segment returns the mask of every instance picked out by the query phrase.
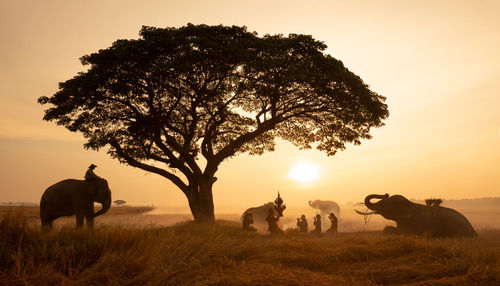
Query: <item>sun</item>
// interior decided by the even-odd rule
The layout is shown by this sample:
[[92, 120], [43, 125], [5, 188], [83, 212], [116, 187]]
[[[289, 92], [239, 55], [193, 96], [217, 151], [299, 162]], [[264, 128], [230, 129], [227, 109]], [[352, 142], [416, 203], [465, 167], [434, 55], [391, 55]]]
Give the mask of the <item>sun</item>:
[[313, 182], [317, 180], [319, 176], [319, 168], [317, 165], [309, 163], [305, 163], [301, 162], [302, 163], [297, 163], [293, 165], [292, 169], [289, 171], [288, 176], [291, 179], [298, 182], [302, 182], [306, 183], [309, 182]]

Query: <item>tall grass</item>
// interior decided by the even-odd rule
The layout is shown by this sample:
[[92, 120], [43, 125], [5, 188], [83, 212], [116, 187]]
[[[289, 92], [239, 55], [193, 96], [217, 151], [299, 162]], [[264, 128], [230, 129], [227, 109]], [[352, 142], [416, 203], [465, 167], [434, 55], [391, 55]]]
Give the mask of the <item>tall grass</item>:
[[377, 232], [328, 234], [317, 235], [288, 232], [280, 237], [243, 232], [237, 223], [220, 221], [215, 225], [204, 225], [188, 223], [162, 228], [151, 226], [141, 228], [113, 226], [100, 226], [93, 230], [64, 227], [47, 232], [42, 232], [38, 226], [28, 222], [22, 214], [8, 214], [0, 219], [0, 285], [266, 285], [486, 285], [500, 284], [500, 230], [481, 231], [478, 238], [458, 239], [432, 239], [417, 237], [383, 235]]

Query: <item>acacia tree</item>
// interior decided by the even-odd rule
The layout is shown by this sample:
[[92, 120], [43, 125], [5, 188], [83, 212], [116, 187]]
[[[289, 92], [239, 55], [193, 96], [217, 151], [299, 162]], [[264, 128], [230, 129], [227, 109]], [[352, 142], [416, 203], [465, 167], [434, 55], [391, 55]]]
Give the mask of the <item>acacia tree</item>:
[[307, 35], [290, 34], [287, 38], [281, 35], [267, 35], [260, 37], [242, 27], [189, 25], [179, 28], [142, 27], [139, 39], [115, 41], [112, 46], [81, 58], [82, 65], [90, 66], [87, 70], [60, 84], [58, 92], [50, 97], [40, 97], [37, 102], [50, 105], [45, 111], [44, 120], [54, 121], [72, 131], [82, 133], [87, 141], [83, 147], [97, 150], [106, 146], [110, 155], [121, 162], [162, 176], [174, 183], [186, 196], [195, 221], [214, 221], [214, 209], [212, 192], [216, 171], [223, 160], [241, 153], [258, 154], [274, 150], [274, 139], [279, 137], [305, 149], [315, 147], [333, 156], [336, 151], [345, 149], [345, 143], [360, 144], [360, 139], [370, 139], [370, 127], [380, 127], [388, 114], [385, 98], [370, 90], [360, 78], [345, 68], [342, 62], [324, 53], [326, 45]]
[[116, 200], [112, 202], [119, 206], [122, 205], [126, 204], [126, 201], [122, 200]]

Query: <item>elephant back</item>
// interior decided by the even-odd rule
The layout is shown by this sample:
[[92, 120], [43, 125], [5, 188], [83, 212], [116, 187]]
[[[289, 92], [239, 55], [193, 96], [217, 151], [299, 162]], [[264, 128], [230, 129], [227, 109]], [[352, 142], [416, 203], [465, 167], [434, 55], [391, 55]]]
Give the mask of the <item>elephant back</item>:
[[42, 201], [44, 201], [48, 199], [55, 194], [59, 196], [63, 195], [65, 193], [71, 193], [79, 190], [84, 182], [86, 181], [74, 179], [65, 179], [50, 186], [46, 189], [42, 196]]
[[42, 219], [42, 222], [59, 217], [73, 215], [75, 207], [81, 199], [84, 194], [82, 186], [83, 180], [67, 179], [56, 183], [48, 187], [43, 194], [40, 201], [40, 215]]
[[434, 227], [433, 232], [438, 236], [473, 236], [477, 235], [474, 229], [471, 224], [466, 217], [459, 212], [453, 209], [445, 207], [440, 207], [436, 210], [436, 214], [432, 215], [429, 219], [433, 223]]
[[[274, 203], [272, 202], [268, 202], [268, 203], [261, 205], [262, 206], [248, 208], [242, 215], [240, 219], [242, 222], [244, 217], [247, 213], [251, 213], [253, 216], [254, 222], [255, 224], [260, 223], [266, 223], [265, 218], [266, 218], [270, 208], [274, 209]], [[276, 211], [274, 211], [276, 216], [277, 215]]]
[[323, 214], [328, 214], [332, 212], [338, 217], [340, 216], [340, 206], [335, 201], [327, 200], [315, 200], [313, 201], [309, 201], [308, 203], [312, 208], [317, 209]]

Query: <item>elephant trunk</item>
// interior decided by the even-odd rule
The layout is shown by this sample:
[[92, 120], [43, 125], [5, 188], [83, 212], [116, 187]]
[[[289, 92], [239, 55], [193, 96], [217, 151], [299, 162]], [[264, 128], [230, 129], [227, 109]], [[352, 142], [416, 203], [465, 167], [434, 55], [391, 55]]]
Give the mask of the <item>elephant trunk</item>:
[[100, 202], [98, 202], [102, 204], [102, 208], [96, 213], [95, 212], [94, 217], [96, 217], [105, 213], [110, 209], [111, 205], [111, 198], [107, 199], [104, 201]]
[[369, 209], [376, 210], [377, 208], [376, 203], [371, 203], [371, 199], [387, 199], [389, 196], [390, 195], [386, 193], [385, 195], [379, 195], [373, 194], [369, 195], [366, 197], [364, 202], [367, 208], [368, 207]]

